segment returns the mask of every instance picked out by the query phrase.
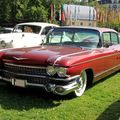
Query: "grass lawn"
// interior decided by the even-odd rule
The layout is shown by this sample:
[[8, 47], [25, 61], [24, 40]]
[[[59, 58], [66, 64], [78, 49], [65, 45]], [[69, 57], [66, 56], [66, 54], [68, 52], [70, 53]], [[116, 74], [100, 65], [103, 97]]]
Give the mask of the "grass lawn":
[[120, 120], [120, 74], [119, 72], [103, 80], [87, 90], [86, 90], [85, 94], [81, 97], [73, 98], [66, 96], [59, 96], [44, 92], [39, 89], [27, 89], [17, 88], [6, 85], [0, 85], [0, 120]]

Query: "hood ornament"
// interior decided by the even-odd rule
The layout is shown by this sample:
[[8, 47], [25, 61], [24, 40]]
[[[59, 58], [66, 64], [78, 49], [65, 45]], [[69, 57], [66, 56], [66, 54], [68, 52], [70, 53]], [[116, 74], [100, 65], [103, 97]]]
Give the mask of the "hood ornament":
[[19, 60], [25, 60], [30, 58], [26, 58], [18, 57], [13, 57], [14, 59]]

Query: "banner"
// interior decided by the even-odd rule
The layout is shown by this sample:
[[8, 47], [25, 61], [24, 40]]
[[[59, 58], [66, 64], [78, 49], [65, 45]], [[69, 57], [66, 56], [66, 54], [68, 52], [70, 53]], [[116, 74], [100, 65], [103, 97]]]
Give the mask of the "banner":
[[96, 11], [94, 7], [88, 6], [74, 5], [71, 4], [67, 5], [69, 4], [64, 4], [63, 6], [64, 10], [65, 20], [87, 20], [91, 21], [92, 20], [96, 20]]

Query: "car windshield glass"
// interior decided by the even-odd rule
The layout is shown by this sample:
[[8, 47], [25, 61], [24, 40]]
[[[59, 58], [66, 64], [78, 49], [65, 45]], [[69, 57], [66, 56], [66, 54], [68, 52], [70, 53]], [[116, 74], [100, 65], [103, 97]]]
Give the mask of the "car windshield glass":
[[39, 34], [41, 29], [41, 27], [40, 26], [28, 25], [16, 25], [13, 31], [14, 32], [20, 32], [18, 33], [22, 32], [26, 32]]
[[49, 33], [46, 39], [47, 46], [48, 45], [69, 45], [79, 47], [90, 49], [95, 48], [97, 48], [99, 41], [99, 32], [97, 30], [86, 28], [56, 28], [50, 33]]

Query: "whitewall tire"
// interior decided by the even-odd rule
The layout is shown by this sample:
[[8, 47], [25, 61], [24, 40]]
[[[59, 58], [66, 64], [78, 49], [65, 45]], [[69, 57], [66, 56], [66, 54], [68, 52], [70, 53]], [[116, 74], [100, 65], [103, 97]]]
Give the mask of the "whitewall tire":
[[80, 75], [80, 76], [77, 81], [78, 82], [78, 86], [79, 86], [73, 93], [75, 94], [73, 95], [77, 97], [83, 95], [84, 91], [85, 92], [87, 84], [87, 76], [86, 71], [83, 71]]

